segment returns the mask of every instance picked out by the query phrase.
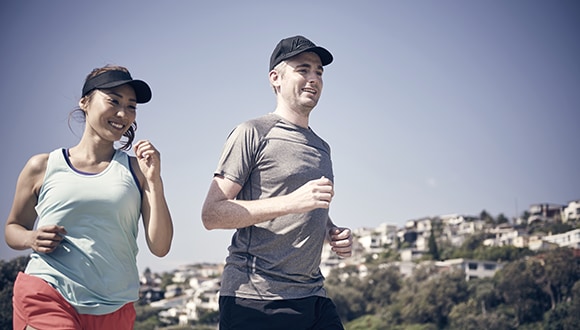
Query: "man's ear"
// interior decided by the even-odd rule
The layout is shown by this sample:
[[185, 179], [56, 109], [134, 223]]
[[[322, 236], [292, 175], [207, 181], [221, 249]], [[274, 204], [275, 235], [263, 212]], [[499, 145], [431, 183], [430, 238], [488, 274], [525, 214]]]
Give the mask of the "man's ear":
[[280, 75], [279, 74], [276, 70], [272, 70], [269, 72], [269, 76], [270, 84], [273, 86], [279, 86]]

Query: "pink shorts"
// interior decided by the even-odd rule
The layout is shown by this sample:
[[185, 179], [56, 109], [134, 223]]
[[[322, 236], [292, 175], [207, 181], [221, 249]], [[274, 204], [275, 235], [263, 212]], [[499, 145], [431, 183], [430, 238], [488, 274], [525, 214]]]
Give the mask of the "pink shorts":
[[133, 303], [128, 303], [118, 310], [110, 314], [100, 315], [79, 314], [63, 297], [60, 293], [49, 284], [40, 278], [20, 272], [14, 284], [13, 309], [13, 326], [15, 330], [25, 329], [27, 325], [37, 329], [104, 329], [133, 329], [136, 315]]

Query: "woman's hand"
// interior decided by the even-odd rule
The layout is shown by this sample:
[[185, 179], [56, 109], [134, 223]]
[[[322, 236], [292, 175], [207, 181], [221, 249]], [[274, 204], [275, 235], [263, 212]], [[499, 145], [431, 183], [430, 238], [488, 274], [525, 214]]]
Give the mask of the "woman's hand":
[[66, 229], [62, 226], [51, 225], [40, 227], [30, 232], [29, 246], [36, 252], [43, 253], [50, 253], [54, 251], [60, 244], [63, 239], [63, 235], [66, 235], [67, 233]]

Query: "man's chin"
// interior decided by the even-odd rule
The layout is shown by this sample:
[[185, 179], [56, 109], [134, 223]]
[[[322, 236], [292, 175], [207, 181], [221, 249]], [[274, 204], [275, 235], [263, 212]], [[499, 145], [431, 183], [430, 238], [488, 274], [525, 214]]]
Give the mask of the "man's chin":
[[309, 98], [303, 101], [305, 102], [302, 103], [304, 107], [308, 107], [313, 108], [317, 105], [318, 99], [315, 99]]

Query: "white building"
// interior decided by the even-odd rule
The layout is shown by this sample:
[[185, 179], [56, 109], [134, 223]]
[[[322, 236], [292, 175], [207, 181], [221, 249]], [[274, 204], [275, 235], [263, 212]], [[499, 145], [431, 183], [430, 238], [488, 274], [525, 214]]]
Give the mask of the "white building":
[[446, 270], [451, 270], [458, 269], [462, 270], [465, 274], [465, 279], [467, 280], [479, 278], [493, 277], [496, 272], [503, 267], [503, 264], [496, 262], [490, 261], [472, 260], [460, 258], [458, 259], [451, 259], [443, 261], [436, 262], [435, 265], [441, 269]]
[[561, 214], [564, 207], [563, 205], [550, 203], [540, 203], [538, 204], [534, 204], [530, 205], [529, 211], [530, 215], [528, 219], [528, 223], [530, 224], [536, 221], [547, 222], [552, 221], [556, 221], [561, 220]]
[[490, 233], [495, 234], [495, 238], [486, 239], [483, 243], [486, 246], [510, 246], [521, 245], [526, 240], [521, 238], [527, 236], [527, 231], [519, 229], [515, 229], [509, 225], [501, 225], [487, 231]]
[[562, 209], [562, 221], [565, 223], [569, 221], [579, 221], [580, 219], [580, 200], [576, 200], [568, 203], [568, 205]]
[[382, 252], [384, 248], [393, 246], [397, 241], [397, 234], [398, 230], [397, 226], [384, 223], [375, 228], [361, 228], [354, 231], [354, 234], [357, 238], [358, 243], [363, 247], [366, 253], [377, 253]]
[[561, 247], [568, 247], [578, 249], [580, 249], [580, 229], [574, 229], [576, 230], [569, 231], [565, 233], [560, 234], [550, 235], [543, 237], [543, 240], [550, 243], [554, 243]]
[[441, 235], [441, 239], [446, 240], [453, 246], [460, 246], [464, 243], [466, 238], [478, 232], [482, 232], [485, 228], [485, 222], [474, 216], [470, 216], [454, 214], [449, 215], [444, 215], [440, 217], [442, 221], [443, 227]]
[[407, 249], [402, 249], [400, 252], [401, 261], [405, 262], [416, 261], [421, 259], [427, 252], [423, 250], [419, 250], [415, 248], [409, 248]]

